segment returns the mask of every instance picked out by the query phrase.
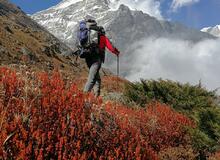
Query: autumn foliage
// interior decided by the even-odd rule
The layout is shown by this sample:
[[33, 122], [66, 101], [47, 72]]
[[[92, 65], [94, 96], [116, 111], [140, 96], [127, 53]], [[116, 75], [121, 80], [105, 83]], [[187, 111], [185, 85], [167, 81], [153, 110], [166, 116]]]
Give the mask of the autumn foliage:
[[35, 159], [39, 160], [46, 159], [101, 159], [129, 159], [158, 160], [158, 153], [168, 148], [190, 145], [187, 130], [188, 127], [194, 127], [194, 124], [186, 117], [174, 111], [168, 106], [157, 103], [152, 103], [145, 109], [134, 109], [124, 106], [116, 105], [110, 102], [102, 102], [102, 98], [96, 98], [91, 94], [84, 94], [78, 89], [76, 84], [64, 81], [59, 73], [55, 72], [50, 75], [48, 73], [16, 72], [7, 68], [0, 68], [0, 159]]
[[157, 103], [149, 104], [147, 109], [133, 109], [125, 107], [118, 106], [114, 107], [113, 105], [107, 105], [106, 111], [114, 116], [119, 125], [125, 130], [129, 130], [134, 133], [138, 133], [138, 135], [141, 135], [141, 139], [147, 141], [153, 150], [158, 152], [168, 147], [175, 147], [181, 144], [188, 144], [187, 130], [186, 126], [190, 126], [193, 127], [194, 125], [190, 120], [181, 114], [175, 112], [168, 106]]

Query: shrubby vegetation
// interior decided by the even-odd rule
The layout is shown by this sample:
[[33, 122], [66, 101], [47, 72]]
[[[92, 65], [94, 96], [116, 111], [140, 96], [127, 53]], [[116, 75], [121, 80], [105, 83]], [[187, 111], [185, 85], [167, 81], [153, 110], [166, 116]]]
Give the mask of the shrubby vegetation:
[[[106, 159], [110, 160], [117, 159], [158, 160], [168, 156], [168, 159], [175, 159], [179, 157], [188, 157], [192, 159], [196, 156], [196, 152], [193, 148], [189, 131], [196, 127], [194, 123], [188, 118], [182, 114], [175, 111], [167, 105], [158, 103], [150, 103], [147, 108], [132, 108], [107, 102], [102, 102], [102, 98], [96, 98], [91, 94], [85, 94], [80, 91], [75, 84], [68, 81], [64, 81], [59, 73], [55, 72], [50, 75], [46, 73], [35, 73], [27, 71], [23, 73], [17, 72], [7, 68], [0, 68], [0, 159], [77, 159], [101, 159]], [[219, 136], [214, 133], [213, 136]]]
[[220, 149], [220, 107], [215, 103], [217, 97], [214, 91], [208, 91], [199, 84], [197, 85], [183, 84], [175, 82], [168, 80], [161, 80], [155, 81], [157, 80], [143, 80], [134, 84], [130, 84], [126, 86], [125, 97], [131, 102], [135, 102], [138, 106], [142, 107], [146, 107], [153, 101], [158, 101], [165, 104], [169, 105], [177, 111], [186, 115], [190, 118], [195, 122], [197, 127], [193, 129], [190, 129], [190, 133], [193, 140], [193, 148], [197, 150], [200, 154], [200, 157], [203, 158], [210, 152], [216, 151]]
[[216, 97], [215, 92], [210, 92], [203, 88], [202, 88], [201, 84], [193, 86], [187, 83], [188, 84], [183, 84], [176, 82], [175, 82], [168, 80], [161, 80], [161, 79], [157, 81], [153, 80], [145, 81], [146, 80], [141, 80], [141, 82], [136, 83], [127, 85], [126, 92], [125, 96], [126, 95], [130, 100], [134, 101], [141, 106], [145, 108], [146, 104], [154, 100], [156, 100], [170, 105], [174, 108], [183, 112], [191, 111], [196, 108], [203, 108], [212, 107], [215, 105], [213, 101]]

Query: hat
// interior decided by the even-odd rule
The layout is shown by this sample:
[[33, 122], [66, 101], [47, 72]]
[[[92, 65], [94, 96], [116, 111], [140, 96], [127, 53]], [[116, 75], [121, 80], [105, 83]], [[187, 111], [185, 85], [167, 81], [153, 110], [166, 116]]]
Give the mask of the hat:
[[105, 30], [103, 26], [100, 26], [99, 29], [100, 34], [105, 34]]

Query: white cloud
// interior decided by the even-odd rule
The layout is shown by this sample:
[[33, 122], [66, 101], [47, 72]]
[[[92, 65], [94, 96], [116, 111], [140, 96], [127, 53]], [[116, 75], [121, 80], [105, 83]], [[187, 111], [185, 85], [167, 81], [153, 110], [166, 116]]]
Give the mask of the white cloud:
[[140, 10], [146, 13], [159, 19], [163, 19], [162, 16], [160, 9], [160, 1], [158, 0], [110, 0], [111, 4], [111, 6], [113, 9], [117, 9], [118, 8], [120, 4], [124, 4], [130, 7], [131, 9], [136, 10]]
[[[156, 79], [160, 78], [164, 79], [168, 79], [184, 83], [188, 82], [192, 84], [198, 84], [201, 79], [203, 85], [207, 88], [213, 90], [220, 87], [220, 76], [219, 72], [220, 64], [220, 39], [216, 40], [206, 40], [193, 44], [189, 41], [178, 40], [163, 38], [156, 39], [150, 38], [136, 44], [129, 49], [134, 51], [131, 54], [122, 56], [121, 63], [121, 74], [127, 79], [133, 81], [139, 81], [141, 78], [146, 79]], [[111, 66], [115, 67], [116, 63]], [[114, 68], [113, 71], [117, 69]]]
[[174, 12], [175, 11], [180, 8], [184, 6], [186, 6], [191, 5], [200, 1], [201, 0], [173, 0], [171, 6], [171, 8]]

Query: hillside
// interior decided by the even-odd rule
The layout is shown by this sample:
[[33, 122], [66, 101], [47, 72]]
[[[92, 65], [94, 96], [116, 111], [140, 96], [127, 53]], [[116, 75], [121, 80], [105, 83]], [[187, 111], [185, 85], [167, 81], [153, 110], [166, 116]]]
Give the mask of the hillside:
[[[219, 131], [220, 109], [216, 107], [212, 100], [214, 99], [212, 94], [198, 86], [193, 86], [168, 83], [168, 86], [165, 82], [159, 83], [153, 82], [147, 91], [148, 84], [146, 83], [143, 91], [139, 84], [130, 84], [135, 88], [130, 88], [131, 98], [137, 97], [137, 91], [144, 101], [144, 94], [147, 94], [148, 101], [143, 108], [134, 103], [127, 101], [124, 105], [109, 101], [103, 101], [101, 97], [95, 98], [93, 94], [84, 94], [78, 88], [78, 84], [71, 80], [64, 79], [60, 73], [56, 71], [49, 75], [44, 72], [28, 73], [30, 72], [19, 72], [4, 67], [0, 67], [0, 131], [0, 159], [83, 159], [126, 159], [130, 160], [134, 159], [147, 160], [198, 160], [202, 159], [219, 160]], [[176, 89], [180, 91], [183, 95], [172, 91]], [[180, 90], [177, 88], [183, 86], [185, 91]]]
[[16, 65], [28, 63], [30, 67], [31, 66], [35, 66], [42, 69], [54, 69], [55, 67], [62, 68], [72, 68], [76, 70], [78, 69], [74, 65], [74, 61], [67, 57], [61, 56], [67, 53], [71, 53], [70, 49], [51, 34], [42, 27], [32, 20], [22, 12], [19, 8], [12, 4], [11, 4], [6, 0], [0, 0], [0, 35], [1, 39], [0, 40], [0, 48], [1, 55], [0, 64], [5, 65], [11, 64], [16, 66]]
[[72, 50], [27, 16], [17, 7], [5, 0], [0, 0], [0, 70], [0, 159], [27, 159], [40, 160], [44, 159], [75, 160], [91, 160], [95, 159], [104, 160], [111, 160], [115, 159], [126, 160], [194, 160], [199, 159], [219, 160], [220, 109], [216, 102], [216, 96], [214, 92], [206, 91], [201, 85], [195, 86], [167, 81], [142, 81], [142, 83], [132, 83], [112, 75], [108, 70], [102, 70], [103, 80], [102, 96], [97, 98], [91, 93], [86, 94], [81, 91], [87, 77], [87, 71], [84, 61], [72, 56], [67, 56]]

